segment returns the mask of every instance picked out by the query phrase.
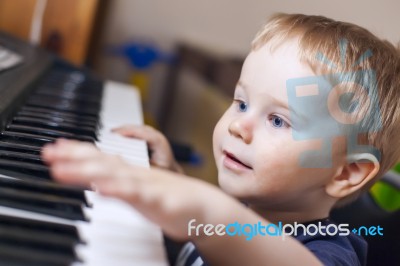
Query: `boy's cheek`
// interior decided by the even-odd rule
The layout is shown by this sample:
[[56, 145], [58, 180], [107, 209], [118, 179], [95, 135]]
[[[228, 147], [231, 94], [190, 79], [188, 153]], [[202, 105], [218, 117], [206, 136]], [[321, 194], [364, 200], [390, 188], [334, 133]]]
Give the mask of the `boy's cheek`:
[[214, 157], [216, 160], [220, 149], [220, 138], [219, 134], [218, 129], [216, 126], [213, 133], [212, 143], [213, 147], [213, 151]]
[[267, 156], [263, 156], [264, 160], [260, 164], [269, 165], [271, 169], [288, 169], [298, 170], [299, 168], [303, 168], [301, 164], [301, 158], [303, 154], [309, 151], [321, 149], [321, 144], [319, 140], [299, 141], [291, 139], [282, 142], [277, 145], [274, 143], [270, 143], [269, 151], [264, 154]]
[[229, 133], [226, 121], [222, 118], [224, 118], [223, 116], [217, 123], [215, 127], [213, 132], [213, 136], [212, 141], [213, 139], [213, 145], [214, 157], [216, 157], [218, 152], [219, 150], [220, 152], [222, 142], [224, 137], [227, 137]]

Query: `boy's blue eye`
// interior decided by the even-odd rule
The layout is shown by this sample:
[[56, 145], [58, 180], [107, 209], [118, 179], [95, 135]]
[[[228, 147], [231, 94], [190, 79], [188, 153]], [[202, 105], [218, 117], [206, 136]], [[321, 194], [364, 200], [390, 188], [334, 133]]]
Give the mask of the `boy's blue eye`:
[[244, 112], [247, 111], [248, 106], [247, 103], [243, 102], [244, 101], [239, 101], [238, 105], [238, 109], [240, 112]]
[[272, 116], [271, 121], [272, 126], [276, 128], [280, 128], [289, 126], [287, 124], [281, 117], [277, 116]]

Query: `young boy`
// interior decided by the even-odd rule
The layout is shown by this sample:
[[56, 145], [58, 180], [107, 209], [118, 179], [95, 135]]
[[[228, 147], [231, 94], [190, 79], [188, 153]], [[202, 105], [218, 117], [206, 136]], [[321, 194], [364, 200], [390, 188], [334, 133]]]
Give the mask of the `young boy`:
[[[200, 265], [204, 261], [211, 265], [365, 265], [366, 245], [362, 238], [347, 231], [337, 231], [328, 218], [332, 207], [349, 201], [368, 188], [400, 158], [400, 107], [400, 53], [393, 45], [378, 39], [366, 30], [354, 25], [316, 16], [278, 14], [267, 23], [254, 40], [252, 49], [245, 61], [234, 95], [233, 102], [216, 126], [213, 138], [214, 152], [221, 190], [197, 179], [186, 178], [175, 161], [168, 143], [160, 133], [149, 127], [127, 126], [114, 130], [126, 136], [146, 139], [152, 152], [151, 164], [165, 169], [147, 169], [126, 164], [118, 157], [103, 154], [91, 145], [62, 139], [44, 148], [42, 157], [50, 165], [53, 176], [62, 182], [86, 185], [93, 184], [99, 192], [126, 200], [151, 220], [160, 225], [166, 234], [175, 240], [192, 242], [201, 256], [193, 258], [189, 246], [179, 260], [187, 265]], [[298, 223], [323, 227], [318, 232], [302, 230], [292, 237], [277, 237], [264, 227], [249, 239], [249, 228], [241, 232], [247, 236], [232, 233], [233, 225], [267, 225], [271, 223], [294, 225]], [[224, 234], [218, 224], [228, 225]], [[216, 225], [202, 228], [195, 225]]]

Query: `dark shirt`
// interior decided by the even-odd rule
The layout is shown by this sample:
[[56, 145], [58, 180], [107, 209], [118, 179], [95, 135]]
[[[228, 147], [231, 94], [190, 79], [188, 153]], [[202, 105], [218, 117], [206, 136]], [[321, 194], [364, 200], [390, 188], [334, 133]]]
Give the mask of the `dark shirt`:
[[[293, 237], [299, 241], [305, 246], [326, 266], [362, 266], [366, 265], [367, 247], [366, 241], [361, 237], [350, 232], [350, 234], [346, 236], [341, 236], [338, 234], [331, 236], [325, 233], [326, 231], [322, 230], [322, 234], [310, 235], [304, 235], [301, 227], [299, 227], [297, 231], [297, 235]], [[206, 266], [207, 264], [202, 258], [192, 243], [187, 243], [182, 249], [175, 264], [177, 266]], [[312, 221], [307, 223], [303, 223], [306, 227], [311, 224], [318, 226], [319, 221], [323, 227], [334, 223], [327, 219], [326, 219]], [[332, 227], [329, 232], [333, 232]]]
[[[308, 235], [298, 234], [295, 238], [308, 248], [324, 265], [334, 266], [362, 266], [366, 265], [367, 249], [367, 242], [361, 237], [350, 232], [350, 234], [346, 236], [341, 236], [338, 234], [331, 236], [318, 234], [314, 236]], [[304, 225], [321, 223], [323, 225], [335, 224], [328, 219], [324, 219], [305, 223]]]

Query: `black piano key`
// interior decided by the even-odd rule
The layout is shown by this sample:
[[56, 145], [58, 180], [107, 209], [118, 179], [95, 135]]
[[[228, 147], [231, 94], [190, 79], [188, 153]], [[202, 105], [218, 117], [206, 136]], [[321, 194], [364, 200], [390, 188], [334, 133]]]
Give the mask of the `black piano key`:
[[39, 240], [45, 242], [51, 242], [55, 245], [65, 246], [71, 250], [70, 253], [73, 253], [73, 246], [81, 242], [80, 241], [65, 235], [50, 233], [49, 232], [37, 231], [35, 229], [12, 225], [14, 224], [8, 224], [4, 225], [0, 224], [0, 234], [6, 237], [14, 238], [25, 238], [29, 241], [30, 240], [37, 242]]
[[[83, 141], [94, 143], [95, 139], [85, 136], [81, 136], [75, 135], [71, 136], [67, 134], [56, 136], [52, 136], [42, 135], [38, 128], [35, 133], [28, 133], [15, 130], [11, 130], [7, 129], [9, 130], [3, 131], [0, 135], [0, 141], [15, 143], [21, 143], [25, 145], [28, 145], [41, 147], [46, 144], [50, 143], [55, 142], [57, 138], [61, 137], [69, 139], [73, 139]], [[29, 130], [24, 130], [27, 131]], [[36, 130], [31, 130], [34, 131]]]
[[[86, 75], [81, 72], [77, 72], [72, 75], [71, 75], [69, 70], [66, 71], [62, 70], [58, 70], [54, 71], [51, 71], [46, 77], [43, 81], [43, 84], [52, 87], [59, 87], [63, 88], [67, 90], [71, 90], [79, 88], [87, 79]], [[75, 77], [77, 77], [80, 76], [79, 80]]]
[[35, 103], [46, 104], [49, 106], [59, 106], [66, 107], [66, 109], [74, 108], [74, 106], [81, 107], [85, 110], [92, 110], [96, 112], [96, 114], [97, 114], [100, 108], [101, 104], [100, 102], [95, 102], [89, 101], [82, 97], [78, 98], [78, 96], [72, 99], [69, 99], [63, 98], [59, 95], [53, 96], [39, 95], [35, 93], [31, 94], [27, 101], [27, 103]]
[[[67, 257], [71, 260], [77, 260], [77, 256], [75, 252], [75, 247], [79, 242], [75, 239], [68, 236], [40, 231], [37, 231], [31, 228], [21, 227], [16, 226], [12, 225], [0, 225], [0, 236], [3, 238], [0, 242], [4, 244], [9, 244], [9, 247], [14, 245], [19, 248], [24, 248], [29, 249], [33, 251], [46, 251], [47, 254], [60, 255]], [[49, 249], [49, 245], [51, 248]]]
[[53, 234], [49, 234], [39, 233], [31, 230], [27, 230], [23, 228], [16, 228], [8, 226], [0, 226], [0, 242], [5, 241], [20, 242], [24, 242], [24, 245], [33, 246], [39, 246], [48, 250], [49, 247], [54, 250], [55, 248], [57, 253], [62, 253], [68, 256], [76, 257], [75, 250], [75, 245], [78, 244], [74, 240]]
[[0, 177], [0, 187], [15, 189], [22, 191], [31, 191], [35, 192], [44, 193], [47, 195], [51, 195], [64, 198], [76, 200], [88, 207], [91, 207], [85, 195], [84, 189], [65, 185], [57, 183], [40, 180], [34, 180], [18, 179], [19, 175], [17, 174], [12, 176], [12, 178], [4, 177]]
[[83, 130], [92, 131], [96, 130], [97, 126], [95, 125], [84, 125], [79, 122], [82, 122], [78, 120], [72, 121], [66, 121], [65, 119], [59, 118], [54, 118], [49, 115], [47, 117], [43, 117], [31, 115], [26, 115], [18, 114], [13, 118], [12, 122], [15, 124], [29, 124], [29, 123], [41, 125], [47, 125], [51, 127], [57, 127], [69, 129], [79, 129]]
[[[54, 95], [59, 96], [57, 95], [63, 93], [68, 95], [69, 94], [77, 95], [83, 97], [87, 100], [90, 99], [89, 101], [100, 102], [102, 97], [103, 91], [102, 92], [103, 86], [103, 82], [87, 82], [79, 84], [72, 82], [68, 81], [64, 82], [60, 82], [60, 80], [54, 82], [50, 82], [46, 81], [40, 84], [35, 92], [38, 93], [47, 93], [50, 95]], [[53, 92], [57, 92], [59, 94], [54, 94]]]
[[88, 220], [83, 211], [82, 205], [79, 201], [52, 196], [48, 196], [39, 193], [22, 191], [14, 189], [4, 188], [0, 187], [0, 205], [12, 208], [20, 209], [29, 211], [39, 213], [50, 215], [67, 219], [74, 220], [86, 221]]
[[37, 113], [25, 111], [19, 111], [16, 115], [16, 117], [42, 119], [53, 122], [58, 123], [69, 123], [80, 126], [84, 126], [96, 129], [99, 127], [98, 123], [90, 120], [85, 120], [81, 117], [75, 116], [77, 117], [63, 117], [50, 113]]
[[43, 107], [22, 106], [20, 110], [20, 111], [29, 112], [33, 114], [49, 114], [55, 117], [68, 118], [78, 120], [86, 121], [90, 121], [94, 123], [96, 123], [99, 121], [98, 116], [87, 115], [87, 116], [70, 112], [66, 110], [55, 110], [50, 108], [44, 107]]
[[99, 113], [99, 110], [93, 109], [85, 108], [84, 104], [80, 106], [76, 104], [58, 103], [56, 104], [58, 105], [50, 105], [50, 103], [43, 102], [39, 101], [35, 101], [31, 100], [26, 102], [26, 106], [34, 107], [47, 108], [48, 108], [55, 111], [67, 111], [74, 114], [91, 116], [95, 118], [97, 118], [97, 114]]
[[20, 143], [8, 142], [4, 141], [0, 141], [0, 150], [6, 151], [10, 151], [21, 152], [27, 154], [35, 154], [40, 155], [41, 151], [41, 147], [29, 145], [22, 144]]
[[102, 95], [102, 91], [103, 83], [98, 81], [93, 82], [87, 81], [83, 83], [78, 83], [68, 80], [63, 81], [59, 79], [58, 80], [54, 80], [50, 81], [51, 80], [46, 80], [38, 85], [38, 90], [56, 91], [61, 92], [66, 92], [84, 94], [90, 95], [96, 99], [100, 99]]
[[92, 94], [98, 97], [97, 98], [97, 99], [101, 97], [98, 96], [102, 94], [101, 86], [102, 88], [102, 83], [95, 83], [89, 82], [83, 83], [79, 83], [68, 81], [64, 82], [58, 82], [56, 81], [52, 83], [47, 80], [39, 84], [38, 83], [38, 87], [36, 91], [46, 91], [50, 92], [53, 91], [69, 93], [88, 94]]
[[34, 164], [26, 162], [17, 161], [6, 159], [0, 159], [0, 173], [2, 173], [6, 175], [10, 175], [10, 172], [15, 172], [24, 174], [33, 177], [31, 178], [50, 180], [52, 179], [49, 173], [49, 169], [47, 166], [43, 165]]
[[96, 139], [96, 135], [97, 129], [92, 127], [84, 126], [72, 123], [66, 122], [57, 122], [46, 119], [36, 118], [21, 116], [17, 116], [13, 118], [12, 124], [17, 125], [31, 126], [50, 129], [56, 130], [64, 132], [67, 132], [78, 135], [84, 135]]
[[50, 251], [45, 250], [22, 246], [17, 243], [0, 243], [0, 265], [3, 266], [66, 266], [70, 266], [73, 262], [77, 261], [77, 258], [68, 256], [64, 256], [59, 254], [55, 254]]
[[76, 227], [72, 225], [63, 224], [59, 223], [43, 221], [33, 219], [16, 217], [8, 215], [4, 215], [0, 214], [0, 226], [6, 227], [7, 226], [15, 228], [21, 228], [25, 230], [30, 230], [41, 234], [45, 234], [56, 235], [64, 238], [68, 238], [77, 243], [85, 243], [85, 241], [80, 238], [78, 231]]
[[84, 135], [71, 133], [59, 130], [48, 129], [43, 127], [30, 126], [11, 124], [7, 126], [7, 131], [17, 132], [24, 133], [39, 135], [44, 137], [59, 138], [63, 138], [74, 139], [84, 141], [92, 142], [96, 141], [96, 138], [91, 136], [86, 136]]
[[42, 86], [36, 90], [34, 94], [37, 95], [56, 97], [62, 98], [63, 99], [72, 100], [76, 98], [83, 99], [84, 99], [89, 102], [96, 104], [100, 104], [102, 102], [101, 101], [100, 97], [96, 97], [96, 95], [91, 94], [80, 91], [67, 91], [60, 89], [51, 88]]
[[[76, 230], [73, 226], [67, 226], [55, 223], [37, 221], [30, 219], [23, 219], [4, 216], [0, 216], [0, 259], [1, 263], [6, 261], [18, 265], [68, 265], [74, 262], [82, 262], [77, 256], [75, 249], [76, 244], [81, 243]], [[26, 261], [22, 258], [30, 258]]]
[[8, 130], [6, 131], [1, 132], [0, 137], [0, 141], [9, 142], [13, 142], [20, 143], [25, 145], [38, 146], [40, 147], [48, 143], [52, 143], [57, 139], [53, 137], [45, 137], [41, 135], [35, 134], [17, 132], [13, 132]]
[[[40, 86], [29, 96], [34, 97], [41, 97], [49, 99], [60, 99], [64, 100], [82, 102], [86, 102], [90, 105], [99, 108], [101, 105], [101, 100], [99, 97], [95, 97], [100, 93], [96, 93], [80, 90], [65, 90], [62, 88], [57, 88], [44, 86]], [[83, 87], [80, 88], [83, 89]]]
[[26, 162], [35, 163], [40, 165], [44, 165], [41, 159], [41, 156], [37, 154], [28, 154], [21, 152], [9, 151], [0, 149], [0, 159], [10, 159], [12, 160]]

